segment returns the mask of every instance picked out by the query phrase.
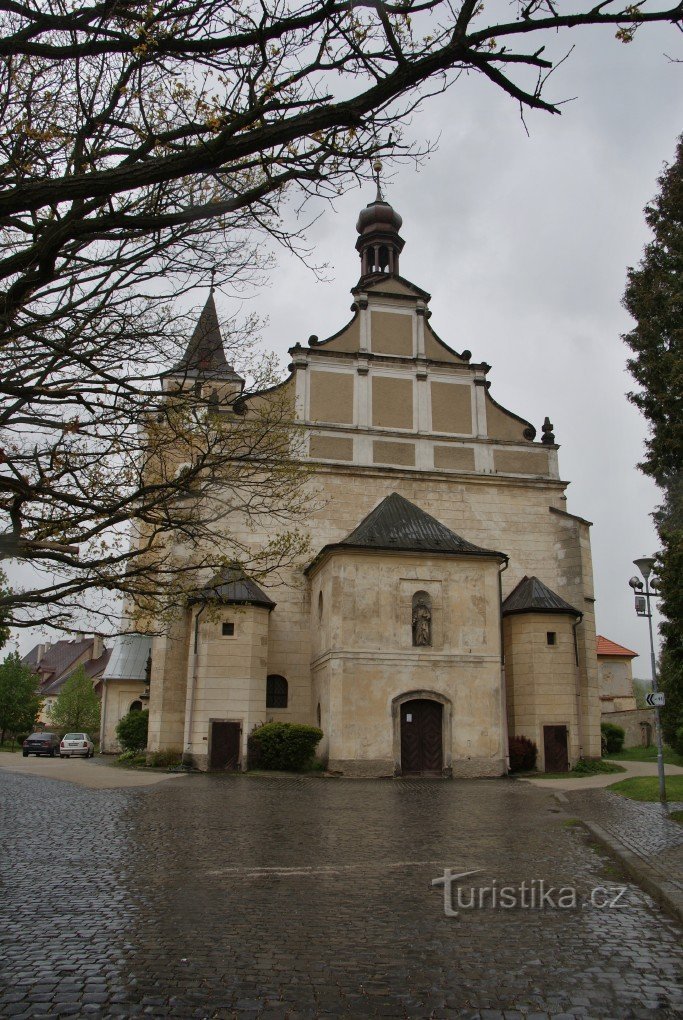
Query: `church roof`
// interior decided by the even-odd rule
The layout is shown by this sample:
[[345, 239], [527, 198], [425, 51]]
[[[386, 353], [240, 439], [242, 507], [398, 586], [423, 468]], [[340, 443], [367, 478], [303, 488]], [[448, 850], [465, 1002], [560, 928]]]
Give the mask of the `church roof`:
[[596, 651], [598, 656], [607, 656], [627, 658], [631, 658], [638, 657], [638, 653], [628, 649], [598, 634], [597, 639]]
[[566, 613], [575, 616], [583, 616], [581, 612], [567, 602], [554, 592], [535, 576], [529, 577], [525, 576], [502, 603], [502, 615], [511, 615], [517, 613], [537, 612], [544, 613]]
[[146, 669], [148, 657], [151, 653], [152, 641], [151, 636], [132, 633], [125, 633], [116, 638], [111, 658], [104, 672], [103, 677], [104, 681], [121, 679], [142, 681], [146, 679]]
[[206, 377], [242, 379], [226, 359], [213, 293], [210, 293], [183, 356], [173, 370], [171, 374], [182, 374], [186, 376], [200, 375]]
[[[361, 548], [388, 551], [399, 551], [441, 553], [508, 559], [504, 553], [480, 547], [462, 538], [423, 510], [397, 493], [392, 493], [364, 518], [355, 530], [340, 542], [325, 546], [319, 556], [327, 550], [342, 548]], [[314, 565], [310, 564], [306, 572]]]
[[271, 611], [276, 605], [251, 578], [246, 577], [238, 568], [227, 568], [216, 575], [210, 584], [199, 590], [190, 598], [190, 602], [211, 601], [218, 601], [225, 604], [254, 605], [264, 606]]

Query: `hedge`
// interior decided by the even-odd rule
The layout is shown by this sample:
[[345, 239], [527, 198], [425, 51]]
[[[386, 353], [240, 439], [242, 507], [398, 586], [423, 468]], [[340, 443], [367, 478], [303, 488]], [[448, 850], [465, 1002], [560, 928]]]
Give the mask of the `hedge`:
[[625, 736], [625, 729], [609, 722], [603, 722], [601, 725], [601, 734], [604, 739], [604, 744], [606, 753], [617, 753], [621, 751], [623, 747]]
[[143, 711], [133, 711], [122, 717], [116, 727], [116, 734], [119, 742], [124, 751], [141, 751], [147, 747], [149, 711]]
[[300, 724], [271, 722], [254, 729], [248, 739], [248, 747], [249, 767], [273, 770], [295, 771], [303, 769], [311, 763], [317, 746], [323, 735], [322, 731], [316, 727]]

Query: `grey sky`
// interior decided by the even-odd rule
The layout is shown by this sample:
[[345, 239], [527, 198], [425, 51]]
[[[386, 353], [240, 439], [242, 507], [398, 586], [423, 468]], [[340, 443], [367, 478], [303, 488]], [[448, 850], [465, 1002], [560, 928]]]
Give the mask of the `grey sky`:
[[[670, 62], [664, 54], [681, 57], [680, 34], [674, 28], [646, 27], [629, 46], [616, 42], [611, 28], [563, 36], [562, 45], [576, 49], [548, 83], [548, 98], [577, 100], [564, 106], [562, 116], [526, 112], [527, 138], [516, 103], [479, 77], [462, 78], [447, 94], [431, 99], [413, 119], [414, 137], [439, 139], [438, 149], [419, 172], [408, 166], [393, 174], [385, 195], [403, 216], [406, 245], [401, 261], [402, 274], [432, 293], [432, 325], [447, 343], [491, 364], [492, 396], [539, 427], [549, 414], [560, 445], [560, 476], [570, 481], [567, 509], [594, 522], [592, 537], [599, 632], [642, 653], [633, 672], [649, 677], [646, 623], [634, 615], [628, 579], [635, 570], [630, 561], [657, 548], [650, 515], [658, 500], [657, 489], [637, 469], [645, 426], [624, 395], [632, 384], [625, 367], [626, 350], [619, 337], [630, 326], [620, 304], [627, 266], [637, 263], [648, 236], [641, 209], [656, 191], [662, 163], [673, 156], [676, 138], [682, 129], [683, 65]], [[280, 251], [270, 285], [257, 298], [258, 309], [270, 318], [264, 341], [286, 361], [286, 348], [316, 332], [322, 339], [349, 319], [350, 291], [359, 274], [354, 225], [359, 209], [374, 196], [369, 187], [342, 196], [331, 210], [327, 205], [309, 233], [317, 262], [328, 263], [327, 282], [320, 282], [296, 258]], [[23, 634], [20, 646], [28, 647], [36, 635]]]

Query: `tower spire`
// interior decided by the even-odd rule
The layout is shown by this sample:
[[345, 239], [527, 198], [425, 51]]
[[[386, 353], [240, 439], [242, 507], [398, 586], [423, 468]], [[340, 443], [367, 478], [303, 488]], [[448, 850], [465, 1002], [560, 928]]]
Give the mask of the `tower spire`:
[[361, 212], [356, 225], [359, 236], [356, 242], [356, 248], [361, 259], [361, 277], [377, 274], [399, 275], [399, 257], [405, 243], [399, 233], [402, 223], [402, 218], [384, 198], [381, 185], [382, 162], [377, 159], [373, 165], [373, 173], [376, 183], [376, 196], [373, 202], [367, 205]]

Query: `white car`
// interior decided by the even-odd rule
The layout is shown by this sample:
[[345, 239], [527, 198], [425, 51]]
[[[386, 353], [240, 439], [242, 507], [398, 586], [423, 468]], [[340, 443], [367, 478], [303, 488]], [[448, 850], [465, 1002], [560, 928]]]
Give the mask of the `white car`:
[[87, 758], [94, 757], [94, 745], [87, 733], [81, 732], [71, 732], [64, 735], [60, 743], [60, 758], [75, 756], [81, 756]]

